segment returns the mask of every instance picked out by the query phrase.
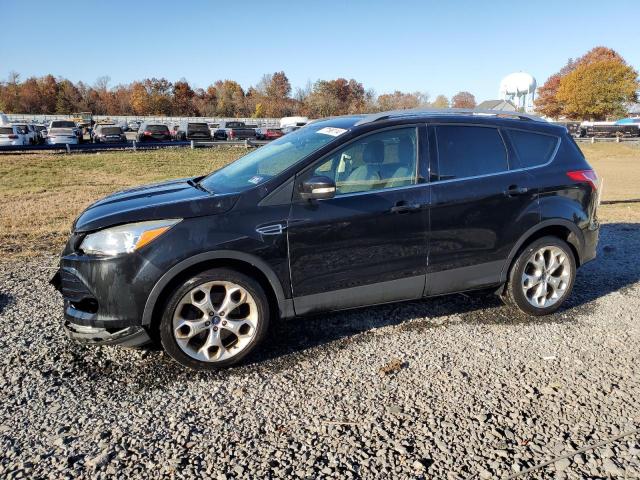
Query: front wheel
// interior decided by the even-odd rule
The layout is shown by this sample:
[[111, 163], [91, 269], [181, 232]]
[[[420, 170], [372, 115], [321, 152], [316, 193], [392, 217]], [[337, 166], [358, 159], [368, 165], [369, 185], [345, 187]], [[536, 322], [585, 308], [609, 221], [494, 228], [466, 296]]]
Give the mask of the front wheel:
[[548, 236], [534, 241], [519, 254], [511, 269], [507, 286], [503, 297], [506, 303], [528, 314], [536, 316], [548, 315], [558, 310], [568, 297], [574, 285], [576, 273], [576, 262], [573, 252], [566, 242], [556, 237]]
[[169, 299], [160, 324], [160, 336], [162, 345], [168, 354], [179, 363], [190, 368], [202, 370], [212, 370], [226, 367], [239, 362], [251, 352], [265, 336], [269, 325], [269, 309], [267, 297], [259, 283], [250, 277], [233, 270], [221, 268], [206, 271], [191, 278], [178, 287]]

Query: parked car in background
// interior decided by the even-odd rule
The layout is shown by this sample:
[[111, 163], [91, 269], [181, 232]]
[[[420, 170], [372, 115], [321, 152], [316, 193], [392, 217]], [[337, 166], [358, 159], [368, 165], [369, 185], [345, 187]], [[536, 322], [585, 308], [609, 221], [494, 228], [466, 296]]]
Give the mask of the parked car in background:
[[[46, 143], [50, 145], [63, 144], [76, 144], [80, 143], [78, 133], [75, 128], [64, 126], [66, 123], [59, 121], [52, 121], [49, 126]], [[67, 122], [72, 124], [74, 122]], [[57, 125], [64, 125], [62, 126], [55, 126]]]
[[238, 121], [222, 121], [214, 134], [214, 140], [235, 140], [254, 139], [256, 136], [256, 130], [247, 126], [244, 122]]
[[172, 140], [178, 140], [178, 133], [180, 126], [178, 125], [174, 125], [170, 130], [170, 132]]
[[140, 125], [137, 136], [137, 141], [143, 142], [146, 141], [171, 141], [172, 139], [171, 133], [167, 125], [163, 124], [155, 123], [146, 123], [146, 122]]
[[38, 137], [39, 137], [38, 133], [36, 132], [35, 128], [32, 124], [22, 123], [13, 123], [13, 125], [19, 129], [22, 134], [26, 136], [28, 145], [35, 145], [39, 143]]
[[44, 144], [46, 141], [47, 133], [47, 129], [45, 125], [39, 124], [35, 124], [34, 127], [38, 135], [38, 144]]
[[[68, 120], [54, 120], [49, 123], [48, 132], [48, 136], [49, 138], [54, 130], [55, 130], [54, 134], [61, 139], [64, 139], [69, 130], [71, 131], [76, 138], [76, 144], [82, 142], [83, 138], [83, 134], [82, 130], [77, 126], [75, 122]], [[48, 137], [47, 143], [51, 144]], [[69, 143], [68, 141], [63, 143]]]
[[130, 121], [128, 124], [129, 130], [137, 132], [142, 122], [138, 121]]
[[182, 122], [178, 127], [176, 134], [176, 139], [179, 140], [209, 141], [212, 139], [210, 130], [208, 124], [205, 122]]
[[128, 141], [125, 134], [120, 126], [112, 125], [100, 125], [94, 130], [93, 137], [93, 143], [124, 143]]
[[23, 129], [19, 127], [9, 124], [0, 125], [0, 146], [18, 146], [29, 145], [29, 140]]
[[304, 126], [309, 123], [308, 117], [298, 116], [294, 116], [292, 117], [284, 117], [280, 119], [280, 128], [290, 127], [293, 126], [300, 127]]
[[291, 125], [290, 125], [282, 128], [281, 130], [283, 133], [283, 135], [293, 132], [302, 128], [301, 126]]
[[279, 128], [267, 127], [256, 128], [256, 138], [259, 140], [273, 140], [278, 138], [284, 135], [283, 131]]
[[102, 121], [95, 123], [89, 132], [91, 141], [93, 141], [95, 135], [97, 131], [100, 127], [112, 127], [117, 125], [114, 122], [105, 120], [102, 120]]
[[552, 122], [553, 124], [564, 126], [572, 136], [577, 138], [582, 137], [584, 134], [579, 121], [558, 121], [556, 122]]
[[270, 324], [278, 319], [476, 290], [493, 291], [507, 304], [532, 318], [553, 313], [570, 297], [578, 268], [595, 258], [599, 231], [597, 215], [601, 182], [566, 129], [527, 114], [497, 112], [491, 115], [472, 112], [397, 111], [339, 117], [317, 121], [252, 152], [209, 175], [158, 183], [116, 193], [91, 205], [77, 219], [52, 282], [64, 297], [64, 326], [70, 337], [84, 343], [137, 346], [158, 338], [167, 353], [184, 366], [199, 369], [225, 368], [245, 358], [267, 335]]

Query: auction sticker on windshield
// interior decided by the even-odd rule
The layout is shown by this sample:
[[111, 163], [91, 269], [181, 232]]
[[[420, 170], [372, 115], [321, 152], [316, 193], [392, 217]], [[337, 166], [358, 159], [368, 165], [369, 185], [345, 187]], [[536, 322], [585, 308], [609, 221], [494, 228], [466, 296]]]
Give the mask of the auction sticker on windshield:
[[348, 130], [334, 127], [325, 127], [323, 128], [318, 130], [317, 133], [325, 134], [328, 135], [336, 137], [342, 134]]

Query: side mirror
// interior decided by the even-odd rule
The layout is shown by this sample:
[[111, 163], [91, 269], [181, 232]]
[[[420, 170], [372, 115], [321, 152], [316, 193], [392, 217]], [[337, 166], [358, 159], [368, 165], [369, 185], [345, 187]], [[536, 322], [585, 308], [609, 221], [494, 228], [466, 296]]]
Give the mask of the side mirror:
[[303, 200], [312, 200], [329, 199], [334, 197], [336, 193], [336, 186], [334, 181], [328, 177], [324, 176], [314, 176], [302, 183], [300, 195]]

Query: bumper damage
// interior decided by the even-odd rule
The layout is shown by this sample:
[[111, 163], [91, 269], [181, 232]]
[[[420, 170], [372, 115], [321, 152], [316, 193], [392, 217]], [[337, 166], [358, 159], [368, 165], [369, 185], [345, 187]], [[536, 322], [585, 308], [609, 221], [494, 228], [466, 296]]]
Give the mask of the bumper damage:
[[68, 320], [64, 320], [63, 326], [68, 336], [75, 341], [83, 344], [102, 345], [118, 345], [126, 347], [139, 347], [148, 344], [151, 340], [147, 332], [143, 327], [137, 326], [133, 326], [121, 328], [105, 328], [74, 324]]

